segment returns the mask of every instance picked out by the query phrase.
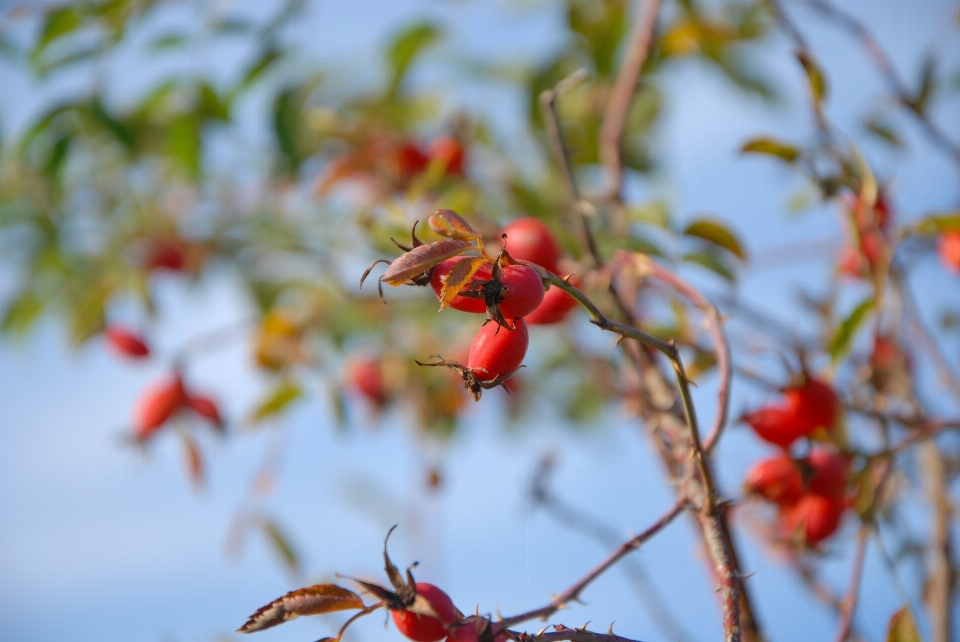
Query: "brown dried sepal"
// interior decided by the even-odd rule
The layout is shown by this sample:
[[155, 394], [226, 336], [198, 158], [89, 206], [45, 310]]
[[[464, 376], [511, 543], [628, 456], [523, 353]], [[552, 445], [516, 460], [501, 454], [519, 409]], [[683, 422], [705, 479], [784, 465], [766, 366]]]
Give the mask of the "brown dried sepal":
[[347, 589], [331, 584], [322, 584], [290, 592], [256, 611], [237, 632], [250, 633], [267, 629], [304, 615], [313, 615], [351, 609], [364, 609], [365, 605], [359, 596]]
[[442, 261], [462, 253], [473, 246], [466, 241], [446, 239], [425, 245], [417, 236], [415, 230], [419, 221], [415, 221], [411, 230], [411, 242], [410, 246], [400, 243], [391, 237], [391, 242], [406, 253], [391, 262], [380, 258], [365, 270], [360, 280], [360, 288], [372, 270], [379, 263], [387, 264], [388, 268], [378, 281], [378, 294], [385, 303], [382, 286], [385, 282], [395, 287], [402, 285], [427, 286], [430, 282], [433, 268]]
[[432, 617], [439, 617], [431, 605], [423, 598], [417, 594], [416, 583], [411, 571], [412, 567], [407, 569], [405, 578], [390, 559], [387, 550], [387, 543], [389, 538], [396, 526], [392, 526], [385, 539], [383, 554], [386, 574], [394, 590], [392, 591], [378, 585], [360, 580], [354, 580], [382, 601], [384, 606], [390, 610], [404, 610]]
[[471, 394], [475, 401], [479, 401], [482, 395], [482, 391], [494, 388], [500, 386], [509, 394], [509, 390], [504, 384], [518, 369], [498, 376], [488, 381], [481, 381], [477, 379], [475, 372], [480, 371], [486, 372], [486, 369], [471, 369], [454, 360], [445, 360], [437, 355], [440, 360], [434, 363], [425, 363], [414, 360], [418, 366], [434, 367], [438, 366], [447, 367], [457, 371], [461, 376], [465, 387]]

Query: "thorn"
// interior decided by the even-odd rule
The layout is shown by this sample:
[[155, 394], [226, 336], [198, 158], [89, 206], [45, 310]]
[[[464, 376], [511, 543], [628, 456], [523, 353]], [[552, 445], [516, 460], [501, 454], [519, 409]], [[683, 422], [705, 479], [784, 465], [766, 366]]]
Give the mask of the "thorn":
[[749, 573], [745, 575], [741, 575], [740, 580], [743, 581], [751, 578], [757, 574], [757, 570]]
[[583, 625], [584, 626], [579, 629], [582, 632], [587, 632], [587, 626], [592, 622], [590, 621], [589, 621]]
[[609, 625], [607, 635], [611, 635], [612, 636], [614, 635], [613, 628], [614, 623], [615, 625], [615, 621], [613, 622], [611, 622], [610, 627]]

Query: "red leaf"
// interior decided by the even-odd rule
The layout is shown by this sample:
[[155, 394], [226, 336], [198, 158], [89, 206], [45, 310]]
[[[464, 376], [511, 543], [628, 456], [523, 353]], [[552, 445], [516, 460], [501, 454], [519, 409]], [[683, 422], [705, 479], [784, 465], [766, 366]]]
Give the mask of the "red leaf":
[[314, 615], [349, 609], [361, 609], [365, 608], [360, 597], [347, 589], [331, 584], [324, 584], [301, 589], [288, 593], [256, 611], [237, 632], [250, 633], [273, 627], [303, 615]]
[[467, 241], [456, 239], [443, 239], [438, 241], [416, 247], [393, 261], [380, 280], [392, 286], [396, 287], [447, 259], [458, 255], [474, 246]]

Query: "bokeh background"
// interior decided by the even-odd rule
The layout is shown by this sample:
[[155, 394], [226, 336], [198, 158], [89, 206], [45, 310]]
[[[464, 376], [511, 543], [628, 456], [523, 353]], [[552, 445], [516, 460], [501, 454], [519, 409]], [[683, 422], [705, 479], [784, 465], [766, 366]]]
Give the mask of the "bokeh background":
[[[383, 579], [380, 552], [385, 532], [397, 523], [390, 550], [399, 567], [418, 559], [417, 578], [443, 586], [462, 611], [500, 612], [505, 616], [543, 604], [599, 562], [611, 547], [561, 522], [531, 498], [531, 483], [544, 455], [555, 458], [550, 490], [624, 539], [643, 529], [673, 503], [673, 494], [639, 424], [614, 403], [575, 423], [544, 399], [512, 418], [499, 390], [466, 409], [453, 435], [442, 439], [417, 431], [401, 406], [378, 413], [349, 390], [338, 410], [321, 383], [341, 361], [301, 378], [306, 394], [276, 419], [253, 425], [245, 420], [276, 379], [251, 359], [251, 318], [258, 310], [234, 264], [222, 259], [208, 264], [196, 278], [159, 272], [148, 283], [158, 315], [150, 319], [135, 299], [113, 304], [111, 315], [146, 327], [158, 354], [170, 355], [188, 340], [227, 327], [239, 328], [187, 364], [187, 377], [219, 399], [232, 431], [227, 438], [198, 432], [207, 477], [199, 490], [187, 480], [181, 441], [172, 433], [159, 436], [144, 451], [125, 444], [133, 404], [144, 387], [170, 371], [162, 358], [137, 365], [118, 360], [97, 337], [75, 346], [59, 312], [42, 316], [26, 334], [0, 338], [0, 638], [6, 640], [199, 641], [241, 639], [234, 631], [255, 609], [287, 591], [342, 574]], [[205, 174], [257, 197], [278, 163], [272, 111], [279, 91], [318, 73], [325, 99], [369, 93], [388, 77], [384, 51], [410, 24], [431, 23], [440, 35], [418, 58], [404, 82], [410, 95], [432, 96], [437, 110], [420, 125], [427, 137], [462, 112], [483, 125], [498, 152], [514, 160], [505, 170], [491, 151], [471, 151], [469, 171], [481, 177], [515, 169], [535, 177], [550, 165], [541, 140], [530, 131], [527, 78], [576, 38], [567, 25], [567, 3], [535, 0], [307, 2], [273, 36], [283, 58], [233, 104], [230, 122], [204, 130]], [[740, 46], [739, 54], [776, 97], [738, 87], [727, 74], [698, 57], [679, 58], [656, 73], [660, 118], [644, 139], [656, 168], [629, 176], [628, 200], [665, 203], [678, 225], [706, 212], [725, 221], [751, 254], [732, 284], [692, 264], [679, 270], [720, 303], [735, 296], [801, 337], [818, 332], [799, 294], [820, 295], [836, 287], [835, 261], [844, 238], [839, 205], [813, 200], [804, 179], [783, 164], [738, 152], [746, 140], [763, 132], [799, 142], [815, 136], [803, 77], [786, 36], [774, 29]], [[55, 104], [101, 92], [108, 108], [122, 113], [167, 79], [204, 78], [220, 89], [234, 85], [262, 50], [255, 33], [284, 10], [281, 2], [159, 2], [101, 57], [40, 73], [28, 58], [49, 10], [46, 4], [0, 2], [0, 31], [7, 53], [0, 60], [0, 132], [9, 149]], [[856, 40], [807, 7], [784, 2], [828, 74], [830, 116], [863, 150], [889, 189], [900, 221], [955, 208], [960, 196], [956, 170], [907, 115], [884, 112], [901, 139], [900, 147], [870, 136], [863, 119], [886, 108], [884, 82]], [[683, 518], [585, 591], [583, 600], [551, 621], [607, 629], [634, 639], [704, 641], [718, 637], [721, 618], [691, 523]], [[960, 70], [957, 4], [938, 0], [842, 3], [874, 34], [904, 78], [916, 79], [931, 52], [946, 76]], [[737, 535], [763, 624], [773, 640], [825, 639], [836, 630], [834, 613], [813, 600], [745, 512]], [[856, 624], [867, 639], [881, 639], [906, 594], [919, 605], [916, 567], [906, 559], [893, 574], [874, 545], [869, 549]], [[311, 238], [337, 242], [336, 268], [346, 289], [377, 255], [310, 201], [309, 180], [277, 197], [312, 221]], [[960, 284], [930, 257], [918, 259], [909, 276], [923, 316], [933, 324], [957, 301]], [[767, 449], [742, 427], [733, 425], [716, 455], [725, 493], [736, 498], [744, 470]], [[535, 365], [548, 360], [569, 337], [597, 353], [615, 349], [582, 315], [534, 336], [529, 359]], [[298, 620], [256, 636], [264, 642], [332, 636], [345, 618], [336, 615]], [[849, 522], [820, 562], [826, 581], [842, 590], [848, 580], [855, 525]], [[0, 294], [9, 302], [22, 282], [13, 235], [6, 235], [0, 258]], [[353, 640], [400, 640], [379, 614], [358, 622], [347, 635]], [[883, 534], [890, 551], [926, 522], [920, 505]], [[956, 139], [960, 103], [946, 91], [930, 113]], [[733, 389], [734, 416], [762, 401], [769, 392], [740, 378]], [[695, 391], [699, 414], [710, 418], [715, 408], [716, 378], [706, 374]], [[290, 559], [265, 528], [238, 528], [244, 514], [273, 525], [293, 552]], [[730, 307], [729, 333], [747, 343], [756, 331]], [[939, 397], [933, 372], [919, 371], [935, 407], [956, 412], [955, 404]], [[376, 338], [354, 337], [348, 346], [376, 355], [384, 346]], [[229, 19], [254, 25], [249, 32], [224, 33], [213, 26]], [[270, 492], [253, 491], [266, 462], [274, 473]], [[944, 339], [954, 368], [960, 361], [960, 342], [955, 332]], [[424, 294], [388, 289], [389, 306]], [[306, 161], [299, 178], [323, 170], [322, 157]], [[863, 296], [854, 283], [838, 295], [849, 302]], [[347, 189], [335, 211], [348, 210], [356, 196]], [[487, 214], [500, 221], [520, 213], [515, 209]], [[678, 8], [666, 2], [664, 25]], [[431, 472], [441, 475], [438, 489], [428, 483]]]

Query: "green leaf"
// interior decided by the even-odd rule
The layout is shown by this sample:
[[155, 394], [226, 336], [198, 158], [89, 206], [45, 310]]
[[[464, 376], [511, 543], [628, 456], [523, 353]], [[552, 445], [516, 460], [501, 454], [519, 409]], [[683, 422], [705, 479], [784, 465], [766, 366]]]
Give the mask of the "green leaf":
[[271, 46], [266, 49], [262, 54], [247, 70], [243, 78], [234, 90], [236, 92], [242, 91], [248, 88], [256, 82], [276, 60], [280, 58], [282, 52]]
[[866, 121], [864, 125], [867, 131], [894, 147], [899, 148], [903, 148], [903, 143], [900, 137], [897, 133], [890, 125], [878, 118], [872, 118]]
[[200, 110], [203, 117], [223, 121], [229, 121], [230, 117], [230, 106], [228, 102], [221, 98], [211, 86], [206, 83], [202, 83], [199, 88], [200, 94]]
[[201, 144], [199, 126], [194, 114], [184, 113], [178, 115], [171, 120], [167, 134], [168, 151], [171, 158], [182, 168], [188, 171], [191, 176], [198, 177], [200, 173], [200, 148]]
[[747, 256], [741, 244], [734, 234], [720, 221], [713, 219], [698, 219], [691, 223], [682, 233], [686, 236], [697, 237], [712, 243], [727, 250], [742, 260], [746, 260]]
[[25, 335], [42, 313], [46, 302], [30, 290], [24, 290], [6, 308], [0, 328], [3, 332], [7, 332], [19, 337]]
[[393, 41], [388, 48], [387, 57], [391, 70], [390, 94], [393, 94], [402, 82], [411, 64], [426, 48], [440, 39], [441, 33], [435, 26], [429, 23], [417, 23], [402, 31]]
[[741, 149], [742, 152], [749, 152], [765, 154], [777, 157], [789, 163], [794, 162], [800, 155], [800, 151], [794, 147], [778, 141], [769, 137], [757, 137], [747, 142]]
[[917, 625], [909, 606], [904, 606], [892, 616], [889, 622], [886, 642], [922, 642]]
[[915, 234], [922, 235], [935, 235], [952, 230], [960, 230], [960, 213], [955, 214], [933, 215], [924, 218], [910, 226], [910, 231]]
[[270, 520], [265, 519], [261, 521], [262, 527], [270, 543], [287, 568], [295, 572], [299, 570], [299, 562], [298, 555], [285, 534], [280, 529], [276, 523]]
[[249, 22], [236, 19], [226, 19], [215, 24], [213, 28], [216, 32], [226, 35], [243, 35], [248, 33], [254, 29], [254, 25]]
[[291, 403], [302, 397], [303, 393], [302, 389], [295, 381], [288, 379], [284, 379], [267, 394], [265, 398], [261, 401], [253, 412], [250, 421], [253, 423], [257, 423], [280, 414]]
[[179, 47], [186, 43], [187, 39], [183, 34], [168, 34], [159, 37], [149, 43], [148, 48], [154, 51], [159, 51]]
[[274, 102], [273, 115], [274, 130], [284, 163], [285, 169], [292, 174], [296, 174], [302, 159], [297, 142], [300, 130], [301, 109], [303, 102], [300, 92], [295, 89], [286, 89], [279, 94]]
[[656, 201], [646, 204], [632, 205], [626, 206], [624, 212], [626, 219], [630, 222], [644, 223], [654, 225], [663, 229], [670, 231], [671, 227], [670, 213], [668, 207], [663, 202]]
[[817, 103], [822, 103], [826, 94], [826, 81], [821, 69], [814, 59], [801, 51], [797, 56], [806, 73], [811, 91], [814, 98]]
[[92, 101], [87, 108], [87, 112], [92, 119], [98, 124], [107, 130], [120, 142], [130, 150], [135, 146], [135, 134], [132, 128], [110, 115], [106, 110], [101, 100], [98, 98]]
[[692, 252], [684, 255], [683, 261], [693, 263], [701, 266], [713, 272], [728, 281], [734, 281], [736, 277], [732, 268], [719, 256], [715, 252], [704, 251], [702, 252]]
[[66, 6], [52, 10], [48, 13], [37, 44], [33, 56], [38, 57], [46, 46], [55, 40], [76, 30], [82, 23], [81, 10], [77, 7]]
[[874, 306], [874, 301], [872, 297], [865, 300], [855, 307], [846, 319], [842, 322], [832, 340], [829, 349], [829, 353], [833, 364], [837, 364], [848, 354], [852, 347], [859, 331], [869, 318]]
[[934, 57], [928, 55], [924, 61], [921, 73], [919, 87], [915, 96], [910, 102], [910, 106], [921, 114], [925, 109], [927, 101], [934, 92], [936, 87], [935, 76], [936, 61]]

